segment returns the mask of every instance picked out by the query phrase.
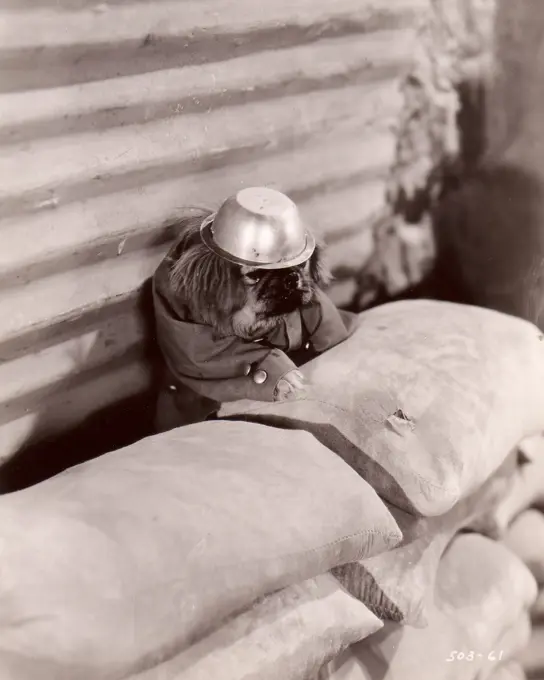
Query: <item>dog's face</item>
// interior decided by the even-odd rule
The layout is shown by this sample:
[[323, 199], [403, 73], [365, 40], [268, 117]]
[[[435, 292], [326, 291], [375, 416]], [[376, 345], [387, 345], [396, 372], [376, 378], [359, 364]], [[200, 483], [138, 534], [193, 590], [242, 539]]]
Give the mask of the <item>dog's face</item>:
[[200, 238], [199, 228], [203, 216], [185, 221], [182, 225], [183, 233], [174, 254], [170, 278], [173, 290], [189, 309], [193, 320], [210, 325], [221, 335], [235, 335], [250, 340], [263, 335], [279, 324], [284, 316], [311, 303], [317, 288], [329, 281], [329, 275], [323, 261], [322, 249], [319, 244], [308, 261], [300, 265], [282, 269], [262, 269], [236, 265], [225, 260], [209, 250]]
[[310, 263], [306, 262], [300, 265], [282, 269], [265, 269], [241, 267], [242, 280], [247, 291], [248, 298], [254, 300], [263, 316], [279, 316], [288, 314], [312, 302], [317, 282], [312, 277]]

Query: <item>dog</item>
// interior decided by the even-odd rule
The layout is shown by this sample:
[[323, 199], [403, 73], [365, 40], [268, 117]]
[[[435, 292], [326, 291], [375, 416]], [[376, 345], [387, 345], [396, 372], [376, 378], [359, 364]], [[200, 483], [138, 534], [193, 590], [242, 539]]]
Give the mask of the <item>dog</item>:
[[196, 403], [204, 401], [208, 412], [216, 412], [222, 402], [243, 399], [267, 401], [283, 401], [304, 396], [308, 387], [299, 368], [311, 358], [346, 338], [350, 333], [350, 314], [337, 309], [322, 290], [331, 279], [322, 244], [318, 242], [307, 260], [295, 266], [274, 269], [236, 264], [213, 252], [201, 238], [201, 224], [212, 215], [212, 210], [202, 210], [176, 221], [177, 240], [155, 273], [153, 281], [157, 337], [168, 371], [169, 388], [185, 395], [178, 409], [193, 414], [182, 423], [198, 421]]
[[[220, 337], [235, 336], [247, 342], [253, 342], [266, 336], [286, 320], [288, 315], [310, 304], [315, 297], [316, 290], [330, 283], [331, 274], [324, 260], [322, 244], [318, 243], [309, 260], [299, 265], [282, 269], [262, 269], [235, 264], [219, 256], [207, 248], [200, 237], [200, 226], [203, 220], [210, 215], [210, 210], [180, 221], [179, 227], [182, 234], [176, 250], [176, 260], [170, 269], [170, 283], [174, 294], [183, 300], [193, 321], [210, 326]], [[279, 380], [275, 394], [277, 401], [303, 394], [305, 388], [304, 379], [300, 371], [293, 369]]]

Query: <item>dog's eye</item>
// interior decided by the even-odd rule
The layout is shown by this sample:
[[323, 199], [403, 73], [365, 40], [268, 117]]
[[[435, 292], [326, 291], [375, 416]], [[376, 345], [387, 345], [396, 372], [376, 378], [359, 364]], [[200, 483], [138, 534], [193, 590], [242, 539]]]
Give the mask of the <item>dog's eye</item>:
[[257, 283], [260, 279], [262, 275], [259, 271], [252, 271], [245, 274], [246, 277], [250, 283]]

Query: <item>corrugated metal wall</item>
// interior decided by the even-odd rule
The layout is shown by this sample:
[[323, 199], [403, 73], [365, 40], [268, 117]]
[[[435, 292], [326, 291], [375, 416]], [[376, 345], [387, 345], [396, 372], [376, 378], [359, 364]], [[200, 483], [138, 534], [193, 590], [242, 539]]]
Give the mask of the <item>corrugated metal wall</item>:
[[394, 155], [394, 126], [400, 104], [398, 81], [414, 50], [414, 27], [428, 0], [273, 0], [265, 4], [251, 0], [116, 0], [94, 4], [81, 0], [0, 0], [0, 430], [0, 458], [10, 456], [30, 440], [73, 425], [95, 411], [144, 389], [150, 377], [142, 357], [143, 325], [136, 306], [137, 290], [157, 265], [172, 235], [162, 224], [186, 205], [214, 205], [241, 186], [263, 184], [282, 189], [298, 201], [307, 218], [329, 242], [331, 258], [340, 278], [334, 296], [343, 302], [342, 277], [361, 266], [370, 249], [368, 225], [383, 204], [384, 179]]

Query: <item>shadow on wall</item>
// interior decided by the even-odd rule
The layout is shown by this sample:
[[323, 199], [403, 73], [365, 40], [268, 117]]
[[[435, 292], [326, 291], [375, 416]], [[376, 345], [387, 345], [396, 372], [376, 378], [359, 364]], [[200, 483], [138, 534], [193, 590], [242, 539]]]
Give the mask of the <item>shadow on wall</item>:
[[[67, 468], [116, 449], [121, 448], [153, 433], [155, 394], [151, 388], [144, 393], [121, 401], [95, 412], [72, 429], [51, 437], [43, 436], [43, 428], [47, 427], [50, 416], [46, 407], [41, 411], [31, 436], [15, 455], [0, 466], [0, 494], [12, 492], [39, 482], [56, 474]], [[144, 361], [150, 366], [154, 377], [158, 370], [158, 360], [155, 348], [150, 280], [147, 280], [139, 292], [138, 311], [145, 319], [146, 339], [142, 352]], [[78, 372], [63, 383], [62, 389], [68, 389], [79, 382], [81, 370], [79, 365]], [[93, 353], [92, 349], [85, 359], [91, 363]], [[156, 378], [151, 382], [156, 385]]]
[[541, 122], [544, 105], [543, 75], [544, 71], [544, 8], [533, 2], [512, 3], [508, 0], [498, 0], [494, 31], [497, 61], [492, 84], [465, 83], [459, 88], [461, 111], [459, 118], [464, 172], [463, 179], [446, 185], [443, 198], [434, 215], [433, 224], [437, 250], [435, 275], [454, 296], [462, 301], [491, 308], [524, 318], [544, 329], [544, 168], [542, 151], [544, 138]]
[[450, 193], [441, 205], [435, 217], [435, 229], [438, 251], [436, 273], [463, 302], [487, 307], [525, 318], [544, 329], [544, 178], [519, 166], [491, 162], [479, 169], [457, 190]]
[[523, 164], [489, 159], [463, 177], [462, 182], [452, 182], [433, 214], [433, 228], [436, 250], [436, 257], [433, 270], [420, 285], [399, 297], [426, 297], [481, 306], [528, 319], [544, 330], [544, 174]]

